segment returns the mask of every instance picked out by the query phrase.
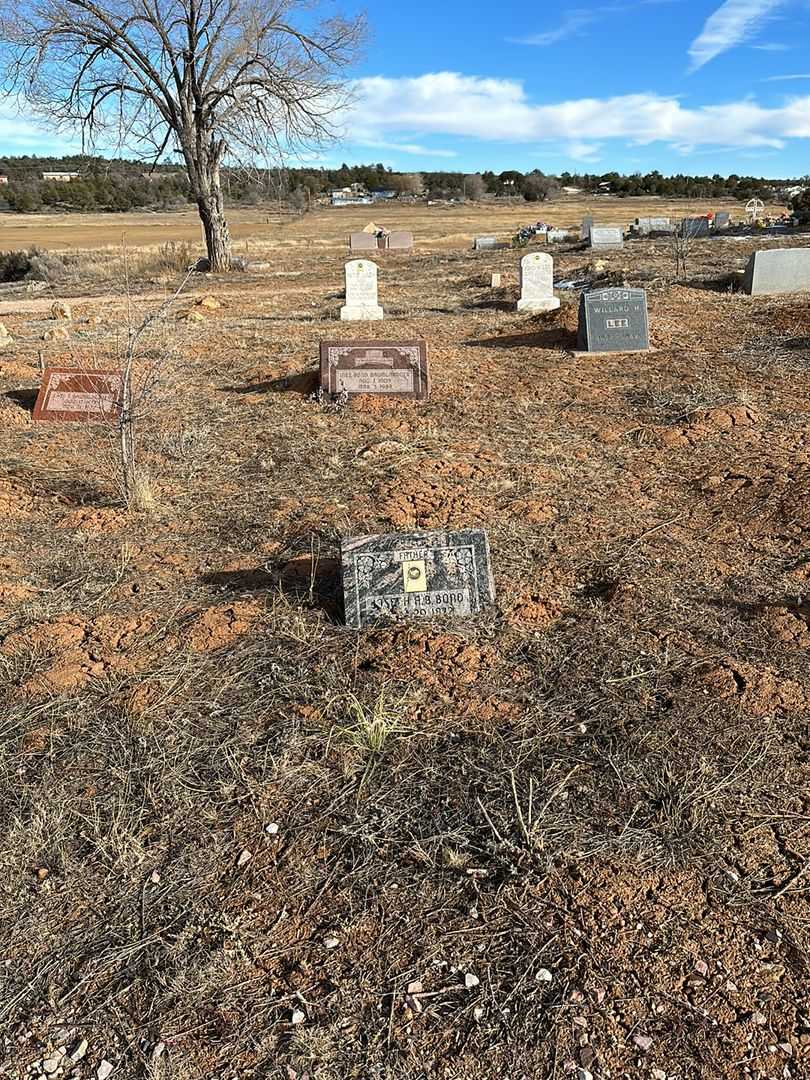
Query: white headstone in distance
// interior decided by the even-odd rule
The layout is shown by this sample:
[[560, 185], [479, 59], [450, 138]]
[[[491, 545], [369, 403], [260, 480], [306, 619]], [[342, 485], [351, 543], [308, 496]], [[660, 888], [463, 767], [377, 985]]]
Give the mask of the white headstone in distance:
[[382, 320], [384, 316], [383, 308], [378, 304], [377, 271], [377, 264], [370, 260], [354, 260], [345, 264], [345, 293], [346, 303], [340, 310], [341, 321], [371, 321]]
[[560, 300], [553, 295], [553, 259], [549, 254], [537, 252], [525, 255], [520, 262], [520, 284], [521, 294], [517, 306], [518, 312], [527, 312], [531, 313], [551, 311], [560, 307]]

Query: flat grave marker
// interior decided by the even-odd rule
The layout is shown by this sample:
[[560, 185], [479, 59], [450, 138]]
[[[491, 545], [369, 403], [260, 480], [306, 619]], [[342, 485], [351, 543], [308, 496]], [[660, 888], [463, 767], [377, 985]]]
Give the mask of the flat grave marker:
[[113, 370], [71, 368], [67, 367], [47, 367], [43, 374], [32, 417], [36, 422], [88, 422], [114, 419], [118, 417], [122, 382], [121, 372]]
[[371, 260], [354, 260], [345, 264], [345, 304], [340, 310], [341, 321], [372, 321], [384, 319], [383, 308], [378, 304], [377, 265]]
[[578, 350], [590, 353], [649, 351], [649, 337], [646, 292], [642, 289], [608, 288], [583, 293], [580, 300], [578, 334]]
[[810, 248], [788, 248], [757, 251], [751, 255], [743, 277], [742, 290], [750, 295], [770, 295], [784, 293], [794, 293], [810, 290]]
[[437, 616], [468, 617], [481, 611], [494, 602], [495, 592], [487, 534], [478, 528], [451, 531], [418, 531], [347, 538], [341, 542], [341, 555], [346, 626], [358, 629], [387, 622], [416, 621]]
[[560, 307], [560, 300], [553, 295], [553, 258], [546, 253], [534, 252], [522, 257], [520, 261], [520, 286], [521, 294], [517, 304], [517, 312], [539, 313], [555, 310]]
[[427, 400], [430, 390], [427, 345], [426, 341], [367, 341], [331, 342], [327, 341], [320, 344], [320, 385], [323, 391], [336, 395], [376, 394], [416, 400]]

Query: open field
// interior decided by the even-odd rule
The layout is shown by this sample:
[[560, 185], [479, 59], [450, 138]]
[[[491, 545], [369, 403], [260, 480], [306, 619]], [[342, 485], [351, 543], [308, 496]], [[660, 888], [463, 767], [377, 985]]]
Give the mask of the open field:
[[[474, 235], [497, 233], [509, 238], [521, 225], [541, 219], [563, 226], [578, 225], [585, 213], [593, 213], [598, 222], [627, 224], [636, 217], [648, 215], [681, 216], [728, 209], [736, 219], [744, 218], [744, 205], [734, 201], [690, 201], [647, 198], [569, 197], [533, 204], [517, 201], [430, 207], [424, 204], [387, 204], [319, 210], [301, 219], [280, 215], [274, 204], [259, 208], [235, 209], [229, 212], [232, 236], [238, 241], [258, 241], [271, 247], [297, 245], [331, 248], [345, 244], [346, 235], [373, 220], [389, 228], [399, 227], [413, 231], [422, 244], [435, 247], [471, 244]], [[107, 214], [26, 214], [0, 213], [0, 250], [11, 250], [36, 246], [58, 251], [120, 246], [123, 239], [131, 247], [150, 246], [171, 241], [201, 244], [201, 228], [195, 207], [179, 212]], [[767, 212], [775, 217], [785, 210], [783, 206], [768, 206]]]
[[[40, 363], [117, 364], [128, 321], [150, 311], [182, 276], [134, 260], [128, 299], [115, 246], [125, 226], [131, 246], [150, 242], [141, 217], [59, 221], [26, 218], [3, 246], [111, 246], [74, 262], [58, 293], [7, 293], [2, 320], [15, 340], [0, 353], [0, 954], [0, 1076], [39, 1077], [47, 1054], [87, 1039], [87, 1053], [68, 1075], [90, 1079], [106, 1059], [120, 1078], [331, 1080], [637, 1080], [800, 1080], [810, 1072], [810, 666], [810, 310], [806, 296], [746, 297], [729, 286], [753, 249], [806, 242], [720, 238], [698, 241], [685, 279], [676, 281], [667, 241], [636, 241], [598, 258], [572, 245], [555, 252], [556, 275], [646, 287], [654, 353], [575, 359], [576, 294], [547, 317], [515, 314], [518, 252], [471, 253], [472, 235], [508, 232], [537, 216], [572, 225], [585, 206], [323, 211], [281, 227], [238, 215], [234, 231], [268, 267], [219, 279], [198, 277], [144, 346], [162, 379], [141, 431], [156, 504], [147, 513], [122, 509], [104, 427], [31, 424]], [[337, 561], [339, 537], [420, 527], [483, 526], [491, 537], [498, 606], [475, 620], [349, 631], [342, 624]], [[366, 336], [428, 340], [433, 390], [426, 404], [365, 397], [342, 408], [313, 398], [319, 341]], [[417, 254], [379, 258], [384, 323], [339, 324], [346, 233], [371, 218], [416, 232]], [[595, 201], [597, 222], [621, 222], [669, 206], [633, 199]], [[75, 298], [68, 340], [45, 341], [53, 296]], [[198, 237], [192, 216], [166, 215], [157, 243]], [[202, 322], [174, 318], [194, 308]], [[499, 270], [504, 288], [483, 283]]]

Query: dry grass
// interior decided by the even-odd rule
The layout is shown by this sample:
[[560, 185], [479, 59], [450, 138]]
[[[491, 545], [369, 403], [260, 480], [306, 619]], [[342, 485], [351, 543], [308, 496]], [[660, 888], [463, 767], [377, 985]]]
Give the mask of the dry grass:
[[[808, 563], [810, 528], [803, 435], [810, 399], [795, 347], [809, 331], [803, 300], [748, 298], [670, 283], [660, 274], [649, 288], [655, 354], [576, 363], [568, 353], [573, 308], [548, 321], [483, 304], [481, 267], [516, 277], [514, 258], [438, 250], [383, 268], [381, 290], [391, 336], [429, 338], [434, 390], [425, 406], [361, 401], [330, 411], [311, 398], [319, 338], [341, 332], [332, 319], [343, 254], [287, 253], [276, 276], [211, 284], [224, 307], [199, 326], [172, 325], [165, 358], [170, 394], [156, 402], [144, 459], [160, 498], [148, 515], [118, 509], [113, 478], [92, 466], [103, 432], [90, 428], [4, 428], [0, 573], [0, 952], [0, 1024], [11, 1077], [65, 1041], [90, 1040], [85, 1076], [107, 1057], [124, 1077], [424, 1078], [567, 1077], [578, 1064], [601, 1076], [720, 1077], [802, 1075], [806, 1042], [807, 879], [793, 877], [807, 859]], [[498, 609], [467, 623], [350, 632], [341, 625], [337, 562], [340, 536], [407, 525], [484, 524], [493, 543]], [[645, 242], [610, 256], [610, 272], [633, 281], [667, 263], [663, 247]], [[124, 304], [103, 306], [110, 325], [76, 333], [76, 350], [112, 350], [126, 318]], [[698, 245], [694, 271], [708, 279], [746, 247]], [[25, 317], [11, 325], [35, 384], [38, 323]], [[574, 250], [557, 255], [561, 275], [585, 266], [588, 257]], [[756, 421], [722, 427], [732, 409], [749, 409]], [[4, 392], [19, 391], [20, 374], [2, 374]]]

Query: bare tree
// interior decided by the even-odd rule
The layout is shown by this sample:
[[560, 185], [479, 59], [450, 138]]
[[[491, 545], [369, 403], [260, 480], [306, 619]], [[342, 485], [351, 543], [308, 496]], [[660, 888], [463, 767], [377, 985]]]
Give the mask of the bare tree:
[[60, 130], [81, 130], [84, 145], [95, 145], [99, 136], [153, 157], [155, 163], [169, 150], [182, 156], [201, 218], [211, 269], [224, 272], [230, 266], [230, 242], [221, 187], [221, 166], [226, 159], [253, 161], [316, 144], [334, 136], [333, 121], [347, 98], [342, 69], [355, 58], [365, 30], [362, 18], [331, 18], [312, 26], [310, 18], [311, 0], [33, 0], [21, 6], [18, 0], [0, 0], [0, 59], [5, 90], [20, 95], [36, 112]]
[[464, 190], [466, 198], [472, 201], [480, 201], [486, 193], [487, 189], [484, 181], [480, 174], [477, 173], [466, 176], [464, 180]]
[[411, 195], [420, 195], [424, 192], [425, 186], [422, 175], [418, 173], [411, 174], [402, 174], [391, 178], [391, 184], [400, 194]]
[[690, 255], [694, 248], [694, 242], [700, 235], [707, 235], [706, 228], [704, 224], [705, 219], [697, 217], [687, 217], [675, 222], [674, 230], [671, 236], [671, 248], [675, 263], [675, 275], [686, 273]]

